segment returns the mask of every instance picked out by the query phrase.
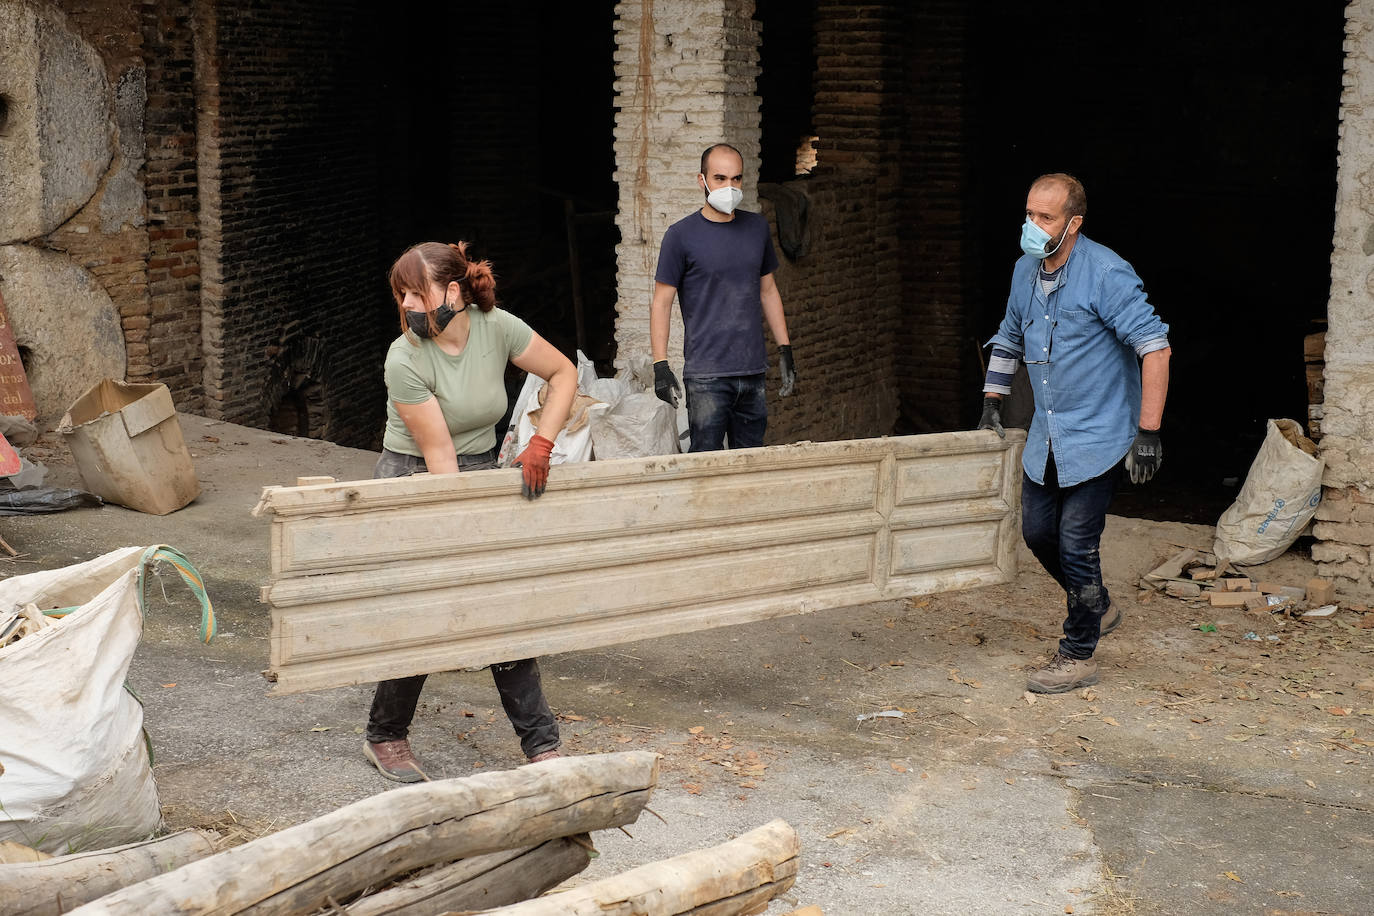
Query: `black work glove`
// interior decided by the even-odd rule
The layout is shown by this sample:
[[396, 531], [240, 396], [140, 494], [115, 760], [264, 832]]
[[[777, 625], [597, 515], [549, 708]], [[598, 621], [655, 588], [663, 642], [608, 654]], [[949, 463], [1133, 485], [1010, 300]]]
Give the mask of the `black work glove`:
[[654, 386], [656, 395], [674, 408], [678, 407], [678, 394], [682, 389], [667, 360], [661, 360], [654, 363]]
[[796, 373], [790, 344], [779, 345], [779, 364], [781, 383], [779, 391], [779, 397], [789, 397], [793, 392], [796, 380]]
[[1154, 475], [1162, 463], [1162, 446], [1159, 430], [1146, 430], [1138, 427], [1138, 433], [1125, 459], [1125, 466], [1132, 483], [1139, 484], [1149, 481]]
[[1001, 398], [985, 397], [983, 411], [977, 429], [982, 430], [986, 429], [995, 431], [1000, 438], [1005, 438], [1005, 432], [1000, 418]]

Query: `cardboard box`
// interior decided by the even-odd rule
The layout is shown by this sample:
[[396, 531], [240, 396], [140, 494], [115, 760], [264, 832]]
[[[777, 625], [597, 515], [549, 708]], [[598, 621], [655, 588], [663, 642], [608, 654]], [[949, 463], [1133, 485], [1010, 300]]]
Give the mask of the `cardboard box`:
[[108, 501], [150, 514], [165, 515], [190, 503], [199, 493], [199, 486], [167, 386], [162, 384], [132, 384], [104, 378], [70, 406], [59, 427], [87, 489]]

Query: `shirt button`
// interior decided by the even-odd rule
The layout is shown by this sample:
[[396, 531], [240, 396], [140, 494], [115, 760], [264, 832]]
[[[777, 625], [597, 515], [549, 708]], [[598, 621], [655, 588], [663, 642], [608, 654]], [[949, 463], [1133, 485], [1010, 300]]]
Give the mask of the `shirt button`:
[[1044, 316], [1045, 320], [1049, 320], [1049, 316], [1047, 314]]
[[1047, 379], [1042, 379], [1042, 384], [1046, 384], [1047, 383]]
[[1047, 352], [1047, 347], [1043, 347], [1042, 350], [1042, 352]]
[[1053, 410], [1051, 409], [1049, 410], [1047, 410], [1047, 414], [1053, 415]]

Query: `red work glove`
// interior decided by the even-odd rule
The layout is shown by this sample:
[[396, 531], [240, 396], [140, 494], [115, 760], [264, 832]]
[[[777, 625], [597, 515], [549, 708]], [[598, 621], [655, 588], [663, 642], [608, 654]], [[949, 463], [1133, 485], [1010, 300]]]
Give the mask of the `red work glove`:
[[522, 468], [523, 472], [522, 493], [526, 498], [532, 500], [543, 494], [545, 490], [550, 466], [550, 458], [554, 443], [536, 433], [531, 438], [527, 448], [513, 461], [513, 466]]

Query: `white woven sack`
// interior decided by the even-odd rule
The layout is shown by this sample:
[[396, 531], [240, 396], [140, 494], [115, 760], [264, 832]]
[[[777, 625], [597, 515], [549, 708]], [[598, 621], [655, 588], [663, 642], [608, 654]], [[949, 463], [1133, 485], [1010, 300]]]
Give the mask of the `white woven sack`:
[[1223, 514], [1217, 524], [1214, 552], [1217, 557], [1238, 565], [1255, 565], [1265, 563], [1284, 553], [1312, 519], [1320, 501], [1324, 460], [1308, 453], [1294, 443], [1305, 439], [1296, 420], [1268, 420], [1266, 436], [1235, 501]]
[[54, 853], [105, 848], [149, 837], [162, 821], [142, 727], [142, 706], [123, 686], [140, 635], [139, 576], [147, 547], [122, 548], [82, 564], [0, 580], [0, 609], [34, 603], [41, 609], [78, 607], [56, 624], [0, 649], [0, 831], [0, 837]]

